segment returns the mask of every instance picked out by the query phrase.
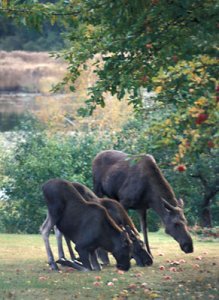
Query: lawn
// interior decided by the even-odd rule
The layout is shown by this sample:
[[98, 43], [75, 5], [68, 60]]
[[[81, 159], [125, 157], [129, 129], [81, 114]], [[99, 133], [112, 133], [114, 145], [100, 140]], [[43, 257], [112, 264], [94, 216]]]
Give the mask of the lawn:
[[[154, 258], [154, 262], [153, 266], [144, 268], [136, 267], [135, 262], [132, 260], [132, 268], [128, 272], [120, 274], [116, 271], [114, 258], [111, 259], [112, 265], [106, 267], [100, 272], [81, 272], [62, 267], [60, 272], [54, 272], [50, 271], [48, 266], [43, 242], [40, 235], [14, 235], [0, 234], [0, 299], [42, 299], [47, 300], [54, 299], [58, 300], [73, 299], [111, 299], [117, 300], [134, 299], [205, 299], [219, 299], [218, 290], [218, 281], [219, 245], [216, 240], [200, 240], [194, 237], [194, 246], [195, 250], [193, 254], [184, 254], [180, 249], [178, 244], [170, 237], [161, 231], [157, 233], [150, 233], [149, 238]], [[52, 236], [51, 241], [56, 255], [57, 254], [54, 236]]]

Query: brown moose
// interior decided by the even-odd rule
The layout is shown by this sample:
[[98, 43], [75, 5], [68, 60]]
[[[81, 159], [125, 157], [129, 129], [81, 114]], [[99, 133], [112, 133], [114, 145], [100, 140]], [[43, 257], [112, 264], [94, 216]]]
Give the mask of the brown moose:
[[94, 159], [92, 168], [94, 189], [95, 194], [100, 197], [106, 196], [117, 200], [123, 205], [125, 209], [134, 209], [139, 213], [141, 226], [146, 246], [149, 253], [151, 253], [147, 234], [147, 224], [146, 213], [148, 209], [152, 208], [161, 218], [165, 226], [166, 233], [170, 235], [179, 243], [181, 248], [185, 253], [189, 253], [193, 252], [193, 244], [192, 239], [187, 229], [186, 220], [183, 211], [183, 200], [177, 200], [173, 191], [170, 185], [164, 177], [161, 171], [158, 167], [152, 155], [142, 155], [132, 157], [123, 152], [114, 150], [101, 151]]
[[51, 179], [44, 184], [42, 188], [48, 209], [48, 217], [42, 226], [41, 230], [45, 243], [49, 261], [49, 263], [52, 269], [57, 270], [58, 268], [56, 264], [50, 247], [48, 241], [48, 232], [47, 227], [52, 227], [56, 225], [59, 231], [61, 231], [68, 240], [74, 242], [76, 246], [75, 248], [79, 255], [82, 264], [81, 268], [87, 270], [100, 270], [101, 268], [96, 255], [96, 249], [101, 248], [112, 253], [117, 263], [117, 268], [126, 271], [130, 269], [131, 247], [131, 242], [126, 232], [119, 227], [109, 215], [106, 209], [97, 203], [90, 202], [86, 202], [80, 194], [74, 187], [71, 182], [60, 179]]

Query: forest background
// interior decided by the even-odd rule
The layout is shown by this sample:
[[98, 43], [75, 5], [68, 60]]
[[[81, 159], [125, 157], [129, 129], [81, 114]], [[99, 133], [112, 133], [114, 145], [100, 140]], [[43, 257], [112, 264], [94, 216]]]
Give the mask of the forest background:
[[[218, 135], [217, 131], [219, 88], [217, 76], [217, 52], [216, 37], [218, 29], [216, 18], [218, 7], [216, 1], [169, 1], [168, 11], [163, 1], [119, 1], [115, 3], [104, 1], [27, 1], [2, 1], [0, 16], [0, 47], [1, 75], [0, 86], [1, 91], [37, 93], [37, 108], [28, 114], [23, 115], [22, 119], [12, 131], [1, 137], [0, 155], [0, 187], [3, 192], [0, 204], [0, 231], [9, 233], [14, 232], [36, 233], [45, 216], [46, 210], [41, 191], [41, 184], [48, 179], [58, 177], [81, 182], [92, 188], [91, 163], [95, 155], [102, 150], [114, 148], [132, 154], [150, 153], [154, 156], [159, 166], [172, 186], [178, 198], [183, 198], [185, 203], [185, 213], [190, 226], [201, 233], [205, 232], [213, 234], [219, 224], [218, 189]], [[153, 231], [161, 227], [160, 220], [150, 211], [149, 220], [149, 229]], [[132, 210], [130, 214], [138, 227], [138, 220]], [[48, 94], [52, 85], [56, 94]], [[8, 130], [1, 118], [3, 131]], [[52, 51], [58, 51], [58, 54], [48, 55]], [[35, 52], [21, 52], [20, 50]]]

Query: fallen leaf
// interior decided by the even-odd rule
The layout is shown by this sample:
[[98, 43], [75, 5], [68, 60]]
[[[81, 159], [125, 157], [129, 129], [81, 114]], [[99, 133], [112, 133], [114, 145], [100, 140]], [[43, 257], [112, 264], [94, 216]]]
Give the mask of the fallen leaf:
[[194, 264], [193, 267], [194, 269], [198, 269], [200, 266], [198, 264]]
[[177, 270], [175, 267], [171, 267], [170, 269], [169, 267], [169, 271], [174, 272], [178, 271]]
[[161, 298], [159, 297], [161, 296], [156, 293], [150, 293], [149, 296], [149, 298], [153, 299], [157, 298]]
[[136, 272], [135, 277], [142, 277], [143, 275], [143, 273], [139, 273], [141, 272], [137, 273]]
[[171, 280], [173, 278], [171, 276], [167, 275], [163, 277], [165, 278], [163, 279], [167, 280]]
[[178, 261], [175, 261], [171, 262], [171, 265], [180, 265], [180, 262]]
[[198, 260], [202, 260], [202, 256], [199, 256], [194, 259]]
[[128, 285], [127, 289], [131, 290], [135, 290], [137, 287], [138, 286], [134, 283]]
[[37, 278], [41, 281], [44, 281], [48, 279], [48, 277], [44, 276], [39, 276], [39, 278]]
[[95, 276], [95, 278], [98, 282], [99, 281], [101, 280], [101, 276]]

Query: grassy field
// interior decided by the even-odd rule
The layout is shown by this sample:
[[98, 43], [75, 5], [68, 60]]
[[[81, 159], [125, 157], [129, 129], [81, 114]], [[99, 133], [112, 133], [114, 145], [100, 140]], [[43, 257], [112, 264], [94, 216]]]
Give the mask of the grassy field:
[[[134, 299], [215, 299], [219, 299], [218, 290], [218, 270], [219, 246], [216, 241], [201, 241], [194, 237], [194, 241], [195, 253], [186, 255], [180, 250], [178, 244], [171, 238], [161, 232], [156, 233], [150, 233], [150, 241], [154, 258], [154, 263], [152, 267], [141, 268], [136, 266], [133, 260], [132, 267], [128, 273], [120, 274], [116, 271], [114, 258], [111, 259], [112, 265], [104, 268], [101, 272], [87, 272], [83, 273], [67, 268], [62, 267], [60, 272], [51, 272], [46, 262], [46, 255], [43, 243], [40, 235], [14, 235], [0, 234], [0, 241], [1, 248], [0, 255], [0, 299], [52, 299], [113, 299], [117, 300]], [[55, 240], [53, 235], [51, 241], [56, 254]]]

